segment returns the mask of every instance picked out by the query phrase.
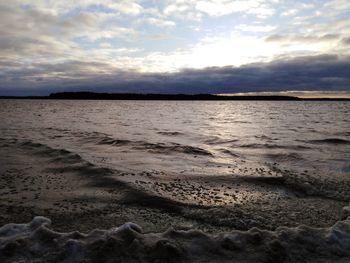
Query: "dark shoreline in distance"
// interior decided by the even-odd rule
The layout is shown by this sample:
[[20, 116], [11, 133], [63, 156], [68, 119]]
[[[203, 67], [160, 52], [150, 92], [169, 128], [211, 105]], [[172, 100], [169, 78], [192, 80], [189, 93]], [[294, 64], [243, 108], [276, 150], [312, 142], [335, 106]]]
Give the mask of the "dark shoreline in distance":
[[186, 94], [148, 94], [126, 93], [105, 93], [83, 92], [62, 92], [60, 93], [53, 93], [48, 96], [0, 96], [0, 99], [34, 99], [57, 100], [177, 100], [184, 101], [188, 100], [199, 101], [221, 101], [244, 100], [252, 100], [275, 101], [350, 101], [350, 98], [302, 98], [290, 96], [240, 96], [228, 96], [208, 94], [196, 94], [192, 95]]

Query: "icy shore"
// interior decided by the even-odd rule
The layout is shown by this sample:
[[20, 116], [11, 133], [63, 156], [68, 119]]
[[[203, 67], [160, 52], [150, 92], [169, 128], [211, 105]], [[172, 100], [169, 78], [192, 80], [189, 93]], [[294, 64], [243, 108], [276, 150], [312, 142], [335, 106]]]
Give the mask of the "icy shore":
[[184, 231], [177, 231], [170, 229], [163, 233], [142, 233], [141, 227], [132, 223], [127, 223], [119, 227], [106, 230], [94, 230], [87, 234], [77, 232], [63, 233], [55, 232], [49, 228], [51, 221], [44, 217], [35, 217], [29, 224], [8, 224], [0, 228], [0, 262], [7, 262], [350, 262], [350, 207], [344, 207], [344, 220], [339, 222], [328, 228], [314, 228], [306, 226], [301, 226], [294, 228], [281, 227], [274, 231], [261, 230], [256, 228], [245, 231], [235, 231], [213, 235], [209, 235], [196, 230]]

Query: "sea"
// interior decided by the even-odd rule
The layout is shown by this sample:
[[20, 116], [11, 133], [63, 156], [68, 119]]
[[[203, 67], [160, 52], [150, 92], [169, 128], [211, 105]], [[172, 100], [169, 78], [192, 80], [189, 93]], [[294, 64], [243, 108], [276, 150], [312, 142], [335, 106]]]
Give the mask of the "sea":
[[233, 173], [255, 173], [259, 169], [275, 165], [282, 169], [302, 174], [306, 172], [321, 177], [350, 177], [350, 102], [332, 101], [124, 101], [34, 100], [0, 100], [0, 139], [18, 139], [45, 144], [50, 147], [67, 150], [78, 154], [95, 165], [130, 172], [158, 172], [175, 175], [229, 175]]

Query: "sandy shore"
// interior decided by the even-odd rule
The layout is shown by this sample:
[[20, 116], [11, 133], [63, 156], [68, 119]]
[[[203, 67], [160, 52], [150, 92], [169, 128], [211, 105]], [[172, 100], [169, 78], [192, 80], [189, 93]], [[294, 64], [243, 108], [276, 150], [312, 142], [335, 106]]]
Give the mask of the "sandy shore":
[[233, 230], [247, 230], [253, 227], [264, 229], [273, 230], [280, 226], [296, 226], [303, 224], [318, 227], [323, 227], [332, 225], [341, 219], [342, 208], [346, 205], [350, 187], [349, 183], [338, 184], [332, 181], [322, 182], [301, 182], [289, 174], [271, 173], [265, 175], [263, 171], [257, 171], [257, 177], [248, 177], [237, 175], [221, 177], [216, 176], [206, 177], [198, 176], [192, 177], [167, 175], [160, 172], [125, 173], [96, 166], [84, 160], [78, 155], [62, 149], [53, 149], [45, 145], [22, 140], [4, 140], [0, 140], [1, 172], [0, 226], [10, 222], [21, 223], [31, 221], [34, 216], [46, 216], [52, 220], [54, 230], [67, 231], [77, 230], [86, 232], [96, 228], [109, 228], [131, 221], [141, 226], [145, 232], [164, 231], [171, 227], [178, 229], [190, 229], [194, 228], [215, 233]]
[[[6, 261], [12, 259], [20, 260], [19, 247], [30, 256], [24, 258], [36, 257], [32, 245], [42, 246], [43, 239], [50, 242], [37, 256], [41, 261], [65, 259], [83, 255], [86, 259], [97, 262], [95, 257], [101, 254], [127, 262], [152, 261], [156, 259], [167, 262], [195, 261], [202, 262], [214, 262], [218, 257], [223, 262], [234, 259], [238, 262], [257, 262], [279, 262], [283, 260], [294, 262], [306, 257], [311, 262], [327, 262], [327, 258], [339, 262], [347, 262], [349, 255], [350, 226], [349, 221], [345, 221], [343, 207], [348, 205], [349, 183], [340, 184], [332, 181], [303, 180], [289, 173], [283, 173], [276, 168], [273, 173], [257, 169], [256, 176], [246, 177], [236, 173], [231, 176], [177, 176], [156, 172], [127, 173], [97, 166], [84, 160], [81, 156], [62, 149], [54, 149], [42, 144], [23, 140], [0, 139], [0, 146], [0, 224], [32, 222], [26, 225], [8, 225], [0, 229], [0, 258]], [[103, 250], [109, 245], [125, 250], [122, 254]], [[114, 228], [126, 222], [133, 222], [137, 225], [125, 225], [118, 230]], [[87, 234], [54, 232], [50, 229], [61, 232], [79, 231]], [[33, 222], [34, 216], [44, 216], [51, 219], [36, 218]], [[99, 232], [93, 229], [112, 229]], [[91, 254], [92, 248], [96, 249], [96, 254]], [[242, 233], [236, 230], [250, 230]], [[133, 245], [136, 254], [131, 253]], [[23, 244], [18, 246], [19, 238]]]

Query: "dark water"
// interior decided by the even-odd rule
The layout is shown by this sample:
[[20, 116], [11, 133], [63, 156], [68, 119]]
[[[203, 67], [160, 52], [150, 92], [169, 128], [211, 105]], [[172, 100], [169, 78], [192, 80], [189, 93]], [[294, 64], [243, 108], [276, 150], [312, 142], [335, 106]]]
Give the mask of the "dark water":
[[[307, 172], [319, 176], [350, 176], [350, 102], [290, 102], [244, 101], [220, 102], [188, 101], [184, 102], [168, 101], [61, 101], [0, 100], [0, 138], [8, 139], [13, 138], [39, 142], [55, 148], [64, 149], [77, 153], [96, 165], [127, 171], [159, 171], [170, 174], [189, 174], [222, 175], [236, 173], [251, 173], [262, 167], [277, 165], [282, 169], [292, 170], [300, 173]], [[247, 172], [246, 167], [251, 167]]]

